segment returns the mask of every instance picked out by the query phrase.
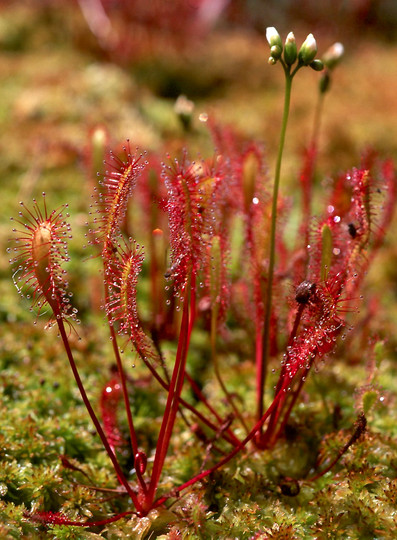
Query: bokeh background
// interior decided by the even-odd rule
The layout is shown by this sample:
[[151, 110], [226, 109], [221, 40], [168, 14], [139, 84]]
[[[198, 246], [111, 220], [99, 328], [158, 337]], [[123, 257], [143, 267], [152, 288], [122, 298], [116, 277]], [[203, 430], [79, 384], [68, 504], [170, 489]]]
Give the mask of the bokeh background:
[[[331, 92], [327, 95], [319, 143], [321, 167], [325, 174], [333, 174], [359, 164], [361, 152], [369, 146], [387, 156], [396, 156], [397, 127], [396, 112], [397, 4], [391, 0], [314, 1], [228, 0], [176, 0], [172, 2], [131, 0], [36, 0], [0, 1], [0, 185], [2, 196], [0, 238], [4, 247], [0, 260], [0, 309], [5, 319], [15, 317], [21, 308], [10, 286], [10, 271], [5, 251], [9, 234], [9, 215], [15, 215], [19, 200], [28, 200], [44, 191], [50, 193], [53, 204], [69, 203], [82, 223], [87, 207], [87, 173], [85, 159], [92, 129], [99, 125], [105, 126], [109, 134], [109, 145], [115, 148], [128, 138], [140, 149], [172, 154], [187, 145], [192, 153], [211, 154], [212, 145], [199, 120], [201, 114], [209, 114], [221, 123], [233, 125], [247, 137], [259, 139], [266, 146], [270, 171], [273, 167], [281, 115], [283, 78], [282, 70], [267, 64], [268, 48], [265, 38], [265, 26], [276, 26], [283, 37], [293, 29], [299, 45], [310, 31], [316, 36], [320, 56], [333, 42], [340, 41], [345, 45], [345, 58], [334, 74]], [[284, 168], [285, 186], [293, 191], [302, 150], [311, 133], [319, 74], [308, 70], [295, 80]], [[389, 297], [388, 311], [392, 310], [395, 297], [395, 247], [390, 246], [377, 279]], [[193, 119], [194, 137], [185, 134], [175, 112], [175, 100], [182, 94], [194, 103]]]

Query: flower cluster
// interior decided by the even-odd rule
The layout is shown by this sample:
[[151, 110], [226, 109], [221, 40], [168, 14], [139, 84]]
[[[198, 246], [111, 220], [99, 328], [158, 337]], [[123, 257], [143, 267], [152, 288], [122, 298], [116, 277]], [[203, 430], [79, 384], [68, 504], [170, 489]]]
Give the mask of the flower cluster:
[[283, 45], [280, 35], [274, 27], [268, 27], [266, 31], [267, 40], [270, 46], [270, 51], [269, 64], [274, 65], [279, 60], [287, 66], [290, 67], [294, 65], [298, 60], [298, 66], [309, 66], [316, 71], [320, 71], [323, 69], [324, 65], [322, 61], [315, 58], [318, 50], [316, 41], [313, 35], [309, 34], [298, 51], [294, 34], [291, 31], [287, 36], [284, 46]]

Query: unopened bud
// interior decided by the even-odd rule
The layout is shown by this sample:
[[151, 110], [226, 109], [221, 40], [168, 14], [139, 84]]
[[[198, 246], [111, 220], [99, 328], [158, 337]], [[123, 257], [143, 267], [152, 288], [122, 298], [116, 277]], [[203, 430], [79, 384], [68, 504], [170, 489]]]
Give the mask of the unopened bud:
[[318, 59], [314, 59], [310, 64], [310, 66], [313, 70], [317, 71], [321, 71], [324, 69], [324, 65], [322, 61]]
[[324, 63], [329, 69], [333, 69], [340, 61], [344, 53], [344, 47], [342, 43], [338, 42], [332, 45], [324, 54], [322, 59]]
[[291, 65], [296, 61], [297, 57], [297, 48], [295, 38], [293, 32], [290, 32], [287, 37], [286, 40], [284, 50], [284, 58], [287, 65]]
[[299, 61], [304, 65], [309, 65], [314, 59], [317, 53], [317, 44], [315, 39], [313, 35], [309, 34], [304, 42], [301, 47], [299, 53]]
[[330, 75], [328, 70], [325, 70], [320, 80], [319, 86], [320, 92], [324, 94], [325, 93], [329, 90], [330, 86], [331, 78], [330, 80]]
[[272, 57], [276, 60], [277, 60], [281, 57], [282, 51], [282, 49], [277, 45], [273, 45], [270, 50], [271, 54]]
[[282, 50], [283, 48], [281, 38], [275, 27], [267, 27], [266, 30], [266, 38], [270, 46], [270, 47], [277, 46]]
[[277, 62], [277, 60], [271, 56], [270, 56], [268, 60], [268, 64], [271, 65], [275, 65]]

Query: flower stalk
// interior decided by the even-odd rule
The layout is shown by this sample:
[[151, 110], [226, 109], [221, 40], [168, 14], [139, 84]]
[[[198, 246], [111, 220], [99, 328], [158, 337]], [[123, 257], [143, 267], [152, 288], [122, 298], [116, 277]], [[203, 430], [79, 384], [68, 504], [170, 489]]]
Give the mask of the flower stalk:
[[[317, 45], [312, 33], [308, 36], [297, 54], [294, 34], [290, 33], [287, 38], [284, 50], [284, 58], [280, 57], [276, 58], [272, 52], [270, 58], [281, 63], [285, 75], [284, 102], [277, 157], [275, 168], [272, 201], [269, 258], [264, 304], [264, 323], [261, 354], [257, 358], [258, 362], [257, 369], [257, 419], [261, 418], [264, 411], [264, 390], [269, 359], [270, 347], [270, 331], [272, 307], [273, 289], [276, 249], [277, 214], [279, 198], [281, 171], [290, 107], [293, 78], [301, 67], [310, 65], [317, 70], [317, 64], [312, 65], [317, 52]], [[277, 40], [274, 27], [267, 35], [270, 46]], [[293, 65], [298, 58], [297, 65]]]

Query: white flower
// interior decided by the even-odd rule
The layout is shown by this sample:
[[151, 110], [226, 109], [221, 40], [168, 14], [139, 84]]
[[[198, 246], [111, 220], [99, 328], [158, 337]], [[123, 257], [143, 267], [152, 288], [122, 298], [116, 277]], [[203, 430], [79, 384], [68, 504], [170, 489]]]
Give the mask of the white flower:
[[289, 32], [286, 39], [285, 45], [290, 44], [294, 44], [296, 43], [294, 34], [293, 32]]
[[278, 46], [282, 51], [282, 43], [281, 38], [275, 27], [267, 27], [266, 30], [266, 38], [271, 48], [273, 46]]
[[309, 34], [304, 42], [301, 47], [299, 53], [299, 57], [302, 63], [306, 65], [310, 64], [314, 59], [317, 53], [317, 44], [315, 39], [313, 35]]
[[344, 47], [342, 43], [336, 42], [324, 53], [323, 58], [324, 63], [329, 69], [333, 69], [339, 62], [342, 57], [344, 53]]

